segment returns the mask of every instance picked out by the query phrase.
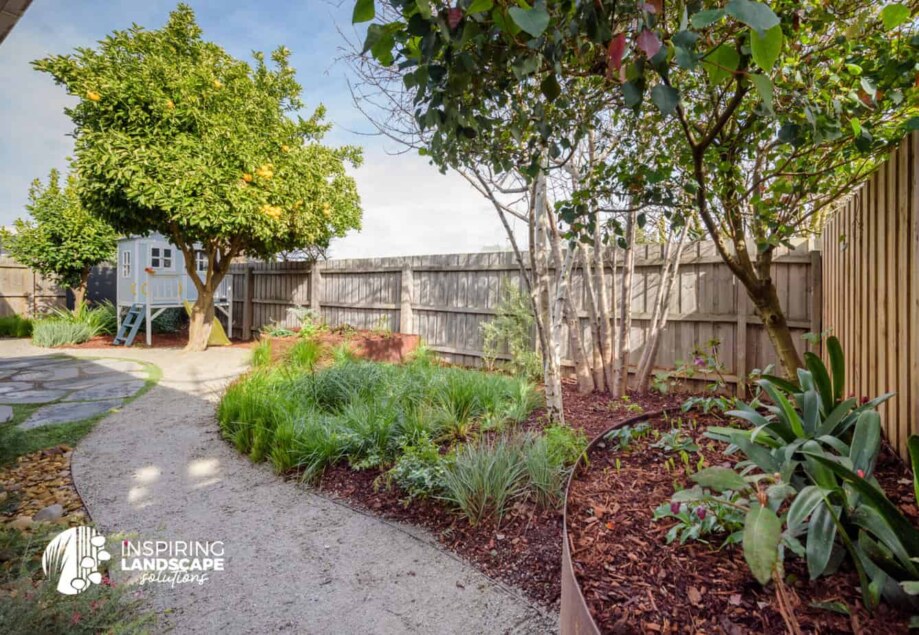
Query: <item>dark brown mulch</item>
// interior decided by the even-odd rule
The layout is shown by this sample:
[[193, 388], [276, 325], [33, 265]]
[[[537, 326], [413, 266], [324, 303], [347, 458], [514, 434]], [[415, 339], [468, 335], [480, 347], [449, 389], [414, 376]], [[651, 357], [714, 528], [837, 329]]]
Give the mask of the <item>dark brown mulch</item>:
[[[147, 346], [144, 333], [140, 331], [132, 344], [132, 348], [184, 348], [188, 342], [188, 336], [187, 327], [173, 333], [153, 333], [152, 345]], [[80, 344], [70, 344], [59, 348], [95, 349], [120, 348], [113, 344], [114, 335], [100, 335]], [[233, 338], [230, 346], [237, 348], [249, 348], [256, 344], [255, 340], [249, 341], [244, 341]]]
[[[413, 501], [409, 507], [404, 504], [405, 495], [396, 488], [387, 488], [378, 470], [353, 471], [346, 465], [339, 465], [325, 471], [319, 486], [324, 492], [377, 515], [425, 527], [445, 546], [472, 563], [487, 574], [524, 591], [529, 598], [547, 607], [557, 607], [560, 595], [560, 579], [562, 510], [542, 510], [529, 503], [517, 503], [498, 525], [492, 521], [471, 527], [467, 520], [435, 501]], [[628, 402], [612, 400], [606, 395], [579, 395], [572, 384], [564, 385], [565, 416], [569, 425], [584, 430], [590, 439], [619, 421], [634, 415], [637, 408], [652, 411], [678, 404], [680, 399], [653, 394], [641, 395], [631, 394]], [[544, 419], [542, 411], [536, 411], [524, 425], [528, 427], [539, 427]]]
[[[689, 480], [684, 472], [667, 472], [663, 463], [675, 454], [649, 447], [655, 440], [647, 437], [635, 441], [628, 451], [614, 452], [608, 447], [595, 447], [589, 454], [590, 462], [573, 481], [568, 505], [570, 538], [575, 571], [591, 610], [603, 632], [716, 633], [785, 633], [785, 624], [777, 609], [772, 585], [763, 589], [749, 572], [739, 546], [719, 548], [719, 537], [712, 537], [712, 547], [700, 542], [666, 544], [665, 535], [673, 521], [652, 521], [653, 508], [673, 495], [675, 480], [685, 485]], [[904, 633], [909, 618], [882, 605], [872, 617], [861, 606], [857, 574], [851, 568], [810, 583], [804, 562], [790, 554], [785, 566], [796, 601], [795, 614], [805, 632], [836, 633]], [[910, 474], [902, 462], [886, 448], [876, 473], [890, 496], [915, 523], [918, 514], [912, 499]], [[686, 431], [697, 439], [707, 465], [730, 465], [738, 458], [722, 454], [725, 445], [702, 438], [705, 426], [714, 423], [711, 417], [684, 415], [682, 419], [695, 418], [699, 426]], [[854, 618], [811, 606], [816, 602], [843, 602], [853, 612]], [[657, 417], [650, 422], [657, 430], [668, 431], [672, 425]]]

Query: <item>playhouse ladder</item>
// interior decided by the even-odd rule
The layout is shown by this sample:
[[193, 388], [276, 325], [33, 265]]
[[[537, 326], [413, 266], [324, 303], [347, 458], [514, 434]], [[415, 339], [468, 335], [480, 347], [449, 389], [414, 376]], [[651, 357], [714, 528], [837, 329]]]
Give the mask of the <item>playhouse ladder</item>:
[[114, 345], [118, 345], [131, 346], [144, 319], [145, 306], [142, 304], [133, 304], [126, 315], [113, 342]]

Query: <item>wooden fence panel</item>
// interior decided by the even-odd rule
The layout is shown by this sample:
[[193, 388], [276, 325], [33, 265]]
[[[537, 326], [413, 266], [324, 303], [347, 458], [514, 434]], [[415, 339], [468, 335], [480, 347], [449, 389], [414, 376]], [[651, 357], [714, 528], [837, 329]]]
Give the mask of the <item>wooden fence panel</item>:
[[880, 411], [888, 439], [905, 459], [908, 435], [919, 433], [919, 185], [919, 133], [913, 133], [891, 155], [889, 159], [827, 222], [822, 238], [823, 325], [839, 337], [846, 355], [847, 389], [859, 397], [891, 392], [897, 393]]
[[[483, 344], [480, 326], [494, 317], [505, 282], [522, 287], [522, 279], [512, 252], [499, 252], [382, 258], [331, 260], [319, 263], [317, 275], [305, 263], [252, 263], [234, 266], [234, 315], [246, 316], [246, 298], [250, 298], [251, 334], [272, 321], [293, 326], [287, 311], [291, 306], [318, 306], [311, 293], [313, 275], [319, 276], [318, 304], [324, 321], [333, 326], [346, 324], [365, 329], [381, 328], [396, 331], [406, 326], [451, 363], [480, 367]], [[671, 315], [657, 360], [657, 367], [668, 370], [691, 358], [693, 349], [718, 339], [719, 354], [727, 369], [726, 379], [733, 384], [752, 370], [776, 362], [770, 343], [743, 290], [715, 252], [714, 244], [704, 242], [687, 245], [671, 302]], [[781, 250], [772, 269], [795, 336], [820, 328], [820, 303], [813, 299], [819, 285], [813, 278], [814, 265], [813, 244], [804, 241], [792, 250]], [[641, 245], [637, 247], [633, 292], [632, 365], [638, 362], [644, 346], [660, 278], [661, 245]], [[587, 294], [580, 268], [573, 270], [571, 282], [583, 336], [591, 344], [587, 315]], [[568, 331], [563, 328], [562, 357], [568, 359]], [[235, 335], [243, 337], [243, 318], [236, 321]], [[252, 290], [245, 288], [246, 268], [251, 269]], [[611, 298], [613, 280], [611, 269], [607, 278]]]
[[0, 316], [16, 314], [34, 316], [44, 313], [53, 308], [66, 306], [66, 293], [64, 289], [8, 256], [0, 256]]

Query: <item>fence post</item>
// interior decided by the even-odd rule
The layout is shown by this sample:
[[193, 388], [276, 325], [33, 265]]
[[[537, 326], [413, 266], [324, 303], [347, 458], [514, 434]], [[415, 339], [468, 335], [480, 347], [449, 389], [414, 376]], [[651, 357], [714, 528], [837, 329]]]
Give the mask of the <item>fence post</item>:
[[[811, 280], [810, 331], [815, 334], [820, 334], [822, 329], [822, 252], [816, 250], [816, 245], [813, 245], [809, 255], [811, 260], [810, 267]], [[811, 348], [813, 353], [821, 354], [822, 338], [820, 338], [816, 344], [808, 344], [808, 348]]]
[[413, 332], [413, 272], [409, 262], [404, 262], [402, 269], [400, 291], [400, 308], [399, 333], [409, 334]]
[[244, 341], [251, 340], [252, 336], [253, 316], [253, 299], [254, 295], [253, 282], [253, 269], [251, 265], [247, 265], [244, 274], [244, 286], [242, 328], [241, 336]]
[[735, 293], [736, 321], [735, 348], [735, 374], [737, 378], [737, 383], [735, 387], [735, 394], [742, 399], [746, 397], [746, 391], [747, 361], [746, 357], [748, 324], [747, 323], [747, 296], [744, 286], [734, 277]]
[[322, 301], [321, 282], [322, 278], [318, 260], [312, 263], [310, 271], [310, 308], [321, 318], [321, 299]]

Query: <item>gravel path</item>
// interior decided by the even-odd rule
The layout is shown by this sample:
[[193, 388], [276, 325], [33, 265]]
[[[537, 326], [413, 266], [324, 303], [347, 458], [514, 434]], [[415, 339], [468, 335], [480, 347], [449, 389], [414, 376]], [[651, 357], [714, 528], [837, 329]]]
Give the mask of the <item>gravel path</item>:
[[[137, 532], [138, 538], [169, 540], [223, 540], [226, 551], [226, 571], [214, 572], [204, 585], [155, 585], [154, 602], [165, 617], [159, 624], [180, 633], [542, 633], [555, 631], [556, 619], [546, 617], [514, 593], [437, 547], [431, 537], [417, 528], [398, 526], [361, 514], [278, 478], [264, 465], [254, 465], [221, 439], [214, 418], [214, 403], [227, 383], [244, 370], [248, 350], [219, 348], [195, 354], [163, 349], [139, 350], [72, 351], [76, 356], [123, 356], [154, 363], [164, 371], [160, 385], [102, 421], [75, 449], [72, 466], [74, 479], [90, 513], [103, 532]], [[0, 358], [44, 353], [21, 341], [0, 341]]]

